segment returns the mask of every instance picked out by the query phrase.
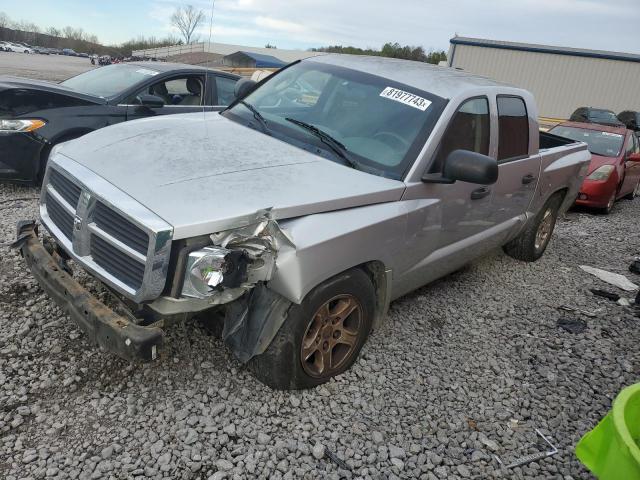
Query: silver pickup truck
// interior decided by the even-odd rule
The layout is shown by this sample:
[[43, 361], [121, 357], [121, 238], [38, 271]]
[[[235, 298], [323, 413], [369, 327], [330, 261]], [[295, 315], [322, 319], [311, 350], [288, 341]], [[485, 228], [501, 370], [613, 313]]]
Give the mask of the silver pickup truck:
[[[256, 85], [244, 83], [237, 88], [246, 91], [224, 112], [165, 116], [109, 127], [57, 147], [51, 153], [40, 200], [40, 221], [56, 242], [40, 242], [35, 221], [19, 223], [17, 244], [37, 280], [94, 342], [126, 359], [155, 360], [163, 341], [163, 328], [170, 322], [196, 317], [223, 322], [222, 336], [232, 352], [266, 384], [281, 389], [313, 387], [352, 366], [371, 331], [383, 323], [390, 301], [456, 269], [487, 251], [502, 246], [507, 254], [524, 261], [536, 261], [545, 251], [559, 213], [573, 203], [591, 160], [586, 145], [539, 132], [534, 98], [527, 91], [459, 71], [420, 63], [373, 57], [323, 55], [292, 64]], [[71, 273], [73, 268], [84, 270], [108, 289], [116, 307], [111, 309], [81, 286]]]

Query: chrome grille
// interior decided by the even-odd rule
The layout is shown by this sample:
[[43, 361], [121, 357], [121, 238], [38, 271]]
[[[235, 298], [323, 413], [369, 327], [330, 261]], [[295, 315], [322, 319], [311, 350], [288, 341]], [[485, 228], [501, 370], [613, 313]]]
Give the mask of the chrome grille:
[[117, 291], [137, 302], [142, 302], [155, 299], [161, 294], [166, 281], [173, 229], [165, 221], [107, 181], [80, 164], [62, 155], [51, 155], [44, 180], [40, 203], [41, 220], [58, 242], [76, 262]]
[[51, 193], [47, 192], [45, 201], [46, 203], [48, 214], [53, 222], [64, 235], [67, 239], [71, 240], [73, 233], [74, 217], [57, 201], [56, 201]]
[[93, 220], [98, 227], [120, 241], [139, 253], [146, 255], [149, 244], [149, 237], [147, 233], [102, 203], [98, 201], [93, 214]]
[[80, 197], [81, 191], [80, 187], [77, 186], [60, 173], [52, 169], [49, 180], [51, 185], [74, 209], [76, 208]]
[[137, 290], [141, 287], [144, 275], [145, 265], [133, 259], [104, 240], [93, 234], [91, 241], [90, 253], [94, 261], [108, 272], [118, 278], [124, 283], [133, 289]]

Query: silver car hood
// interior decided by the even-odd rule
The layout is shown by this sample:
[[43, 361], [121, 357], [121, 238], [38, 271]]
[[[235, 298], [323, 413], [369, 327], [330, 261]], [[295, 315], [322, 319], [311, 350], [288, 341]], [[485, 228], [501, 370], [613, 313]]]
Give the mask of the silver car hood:
[[178, 239], [211, 233], [247, 224], [263, 209], [272, 209], [273, 218], [282, 219], [372, 204], [400, 200], [405, 186], [403, 182], [371, 175], [336, 163], [234, 122], [216, 113], [199, 113], [158, 117], [125, 123], [99, 130], [61, 146], [58, 152], [89, 169], [152, 211], [174, 227], [174, 238]]

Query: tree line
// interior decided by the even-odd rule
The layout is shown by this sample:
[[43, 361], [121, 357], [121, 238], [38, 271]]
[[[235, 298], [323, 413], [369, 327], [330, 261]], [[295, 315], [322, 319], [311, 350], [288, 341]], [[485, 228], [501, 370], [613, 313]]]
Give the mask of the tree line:
[[51, 27], [43, 28], [33, 22], [23, 21], [13, 21], [5, 12], [0, 12], [0, 41], [22, 42], [35, 46], [39, 46], [47, 48], [70, 48], [78, 52], [84, 52], [92, 54], [106, 54], [114, 56], [129, 56], [133, 50], [161, 47], [182, 44], [182, 39], [172, 35], [161, 38], [140, 36], [118, 45], [110, 46], [101, 44], [97, 36], [86, 32], [81, 28], [69, 26], [62, 28]]
[[348, 46], [333, 46], [314, 48], [311, 49], [312, 51], [334, 53], [379, 56], [417, 61], [435, 64], [447, 60], [447, 55], [445, 51], [436, 51], [432, 50], [427, 52], [422, 46], [403, 46], [396, 42], [394, 43], [388, 42], [382, 46], [380, 50], [370, 48], [364, 49], [358, 47]]

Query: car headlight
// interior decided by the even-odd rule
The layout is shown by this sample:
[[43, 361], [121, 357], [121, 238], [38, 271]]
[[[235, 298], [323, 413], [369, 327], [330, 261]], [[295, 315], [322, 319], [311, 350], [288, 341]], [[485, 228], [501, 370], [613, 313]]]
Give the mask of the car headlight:
[[30, 132], [38, 129], [44, 126], [46, 123], [45, 121], [37, 119], [26, 120], [20, 119], [0, 119], [0, 131], [5, 132]]
[[613, 171], [615, 167], [612, 165], [603, 165], [591, 173], [587, 178], [587, 179], [591, 180], [602, 181], [607, 180]]
[[234, 288], [239, 287], [247, 278], [247, 270], [248, 258], [243, 251], [234, 251], [223, 248], [211, 246], [192, 252], [188, 256], [182, 294], [187, 297], [206, 298], [220, 291], [223, 287]]

